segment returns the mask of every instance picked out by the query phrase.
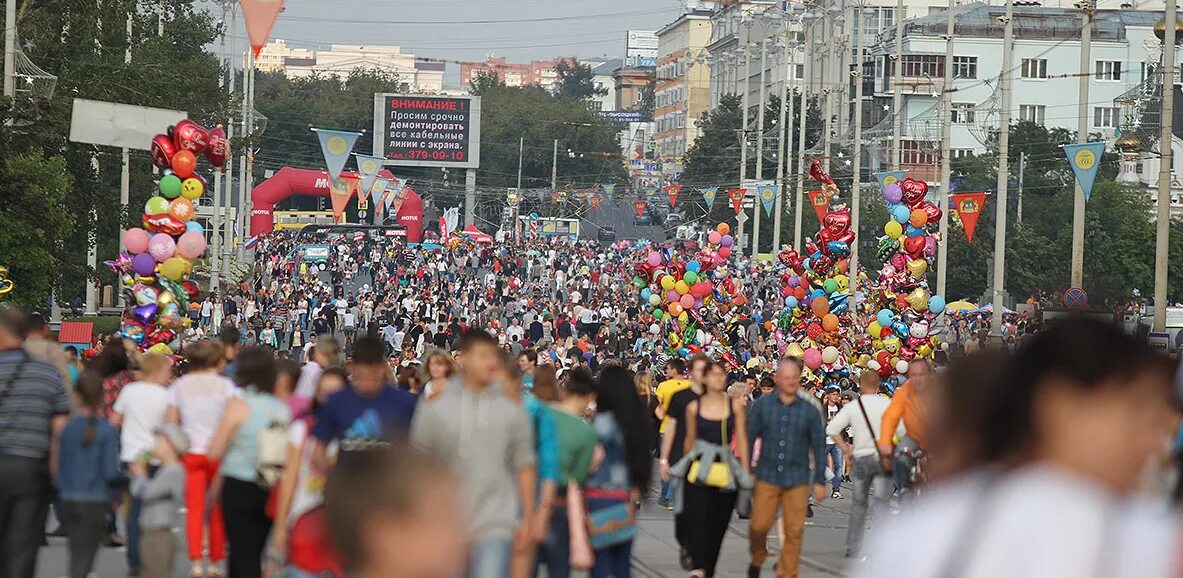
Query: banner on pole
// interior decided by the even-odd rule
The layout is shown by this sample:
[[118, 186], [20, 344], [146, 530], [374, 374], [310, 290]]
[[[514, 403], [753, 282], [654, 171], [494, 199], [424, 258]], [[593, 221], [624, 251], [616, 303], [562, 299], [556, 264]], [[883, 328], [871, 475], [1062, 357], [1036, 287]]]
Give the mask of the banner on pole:
[[1080, 186], [1086, 202], [1090, 199], [1092, 189], [1099, 166], [1100, 160], [1105, 148], [1105, 142], [1089, 142], [1085, 143], [1063, 145], [1064, 150]]
[[757, 192], [767, 216], [771, 217], [777, 191], [777, 185], [769, 184], [762, 184], [757, 187]]
[[820, 191], [808, 191], [807, 194], [818, 219], [819, 225], [823, 223], [825, 217], [829, 211], [829, 196], [827, 192], [819, 190]]
[[515, 207], [519, 204], [520, 200], [520, 190], [517, 188], [507, 188], [507, 204], [511, 207]]
[[319, 139], [327, 168], [331, 180], [335, 180], [340, 176], [352, 149], [360, 133], [355, 132], [321, 129], [314, 129]]
[[379, 194], [379, 198], [375, 203], [375, 209], [376, 223], [380, 223], [384, 221], [388, 213], [393, 193], [390, 189], [385, 189]]
[[710, 187], [708, 188], [701, 189], [701, 193], [707, 206], [708, 213], [713, 206], [713, 202], [714, 202], [718, 191], [718, 187]]
[[284, 0], [240, 0], [249, 39], [255, 57], [257, 57], [268, 39], [277, 17], [284, 8]]
[[730, 199], [734, 210], [737, 215], [741, 213], [743, 200], [746, 194], [746, 188], [735, 188], [727, 191], [728, 196]]
[[602, 196], [598, 193], [593, 193], [590, 198], [590, 202], [592, 206], [593, 210], [599, 211], [598, 210], [602, 201]]
[[605, 197], [607, 198], [609, 202], [612, 202], [614, 196], [615, 184], [611, 183], [607, 183], [602, 185], [603, 192]]
[[357, 192], [359, 180], [356, 176], [344, 176], [332, 180], [332, 186], [330, 190], [330, 199], [335, 223], [340, 223], [350, 198]]
[[967, 237], [967, 242], [972, 243], [974, 232], [979, 218], [985, 202], [986, 196], [986, 192], [976, 192], [974, 193], [964, 193], [952, 195], [953, 205], [961, 221]]
[[875, 172], [874, 176], [879, 185], [880, 190], [883, 190], [886, 186], [897, 183], [905, 178], [906, 171], [898, 170], [896, 171], [889, 171]]
[[363, 194], [367, 194], [376, 199], [376, 193], [373, 189], [374, 182], [377, 177], [378, 172], [382, 169], [384, 160], [382, 157], [353, 153], [355, 154], [360, 182], [360, 189]]
[[633, 207], [637, 217], [639, 217], [645, 214], [647, 207], [647, 201], [639, 200], [633, 202]]
[[665, 191], [669, 199], [671, 209], [675, 208], [678, 197], [681, 189], [681, 185], [665, 185]]
[[385, 191], [391, 180], [387, 178], [376, 178], [369, 189], [369, 194], [376, 208], [380, 202], [380, 198], [384, 191]]
[[387, 212], [390, 217], [397, 217], [403, 203], [406, 197], [406, 181], [400, 181], [394, 186], [390, 200], [388, 201]]

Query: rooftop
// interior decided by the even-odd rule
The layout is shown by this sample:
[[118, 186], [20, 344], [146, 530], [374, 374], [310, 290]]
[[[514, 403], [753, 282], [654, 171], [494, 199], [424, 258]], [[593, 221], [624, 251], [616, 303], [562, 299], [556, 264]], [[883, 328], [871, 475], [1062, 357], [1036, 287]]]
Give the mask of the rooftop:
[[[1013, 10], [1014, 18], [1013, 30], [1015, 38], [1058, 40], [1079, 38], [1081, 31], [1081, 12], [1073, 9], [1035, 6], [1014, 6]], [[1094, 41], [1126, 41], [1128, 27], [1139, 27], [1152, 28], [1162, 16], [1162, 11], [1112, 10], [1098, 10], [1094, 15], [1092, 37]], [[1001, 38], [1004, 32], [1004, 25], [999, 19], [1005, 15], [1006, 7], [974, 3], [958, 7], [955, 16], [954, 35], [960, 37], [976, 37]], [[933, 8], [929, 15], [909, 20], [905, 24], [905, 35], [934, 36], [945, 35], [947, 28], [947, 12]], [[884, 41], [894, 40], [894, 30], [890, 29], [884, 32]]]

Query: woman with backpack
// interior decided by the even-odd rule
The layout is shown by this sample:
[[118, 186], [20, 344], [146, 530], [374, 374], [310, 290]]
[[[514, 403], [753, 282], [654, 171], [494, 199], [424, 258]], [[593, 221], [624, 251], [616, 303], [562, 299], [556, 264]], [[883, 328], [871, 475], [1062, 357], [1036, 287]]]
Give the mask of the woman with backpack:
[[[209, 446], [207, 454], [210, 459], [221, 460], [222, 487], [221, 504], [229, 549], [228, 572], [229, 578], [260, 578], [262, 574], [261, 558], [273, 523], [266, 510], [269, 494], [282, 473], [287, 455], [287, 430], [292, 416], [285, 400], [292, 392], [276, 390], [277, 367], [272, 352], [267, 347], [246, 347], [238, 354], [235, 380], [242, 385], [242, 396], [230, 401]], [[280, 387], [288, 388], [286, 379]]]

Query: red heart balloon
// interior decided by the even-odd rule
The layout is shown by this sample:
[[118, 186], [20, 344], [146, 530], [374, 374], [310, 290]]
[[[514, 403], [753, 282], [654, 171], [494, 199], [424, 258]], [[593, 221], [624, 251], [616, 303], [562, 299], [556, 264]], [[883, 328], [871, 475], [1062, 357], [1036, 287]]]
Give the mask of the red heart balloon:
[[189, 119], [184, 119], [176, 124], [174, 130], [173, 137], [178, 150], [189, 150], [195, 155], [201, 153], [208, 147], [210, 139], [208, 130]]
[[938, 222], [942, 216], [942, 210], [934, 203], [928, 200], [921, 202], [918, 208], [922, 210], [926, 214], [928, 223], [933, 224]]
[[812, 163], [809, 172], [811, 177], [816, 181], [822, 184], [831, 184], [834, 182], [831, 176], [823, 169], [821, 161], [816, 159]]
[[173, 155], [177, 152], [177, 148], [173, 141], [167, 136], [163, 134], [156, 134], [151, 141], [151, 159], [153, 164], [157, 167], [163, 169], [170, 169]]
[[927, 183], [923, 181], [919, 181], [909, 178], [900, 182], [900, 186], [902, 193], [902, 201], [906, 206], [914, 208], [923, 201], [928, 189]]
[[224, 164], [230, 153], [229, 143], [222, 125], [218, 125], [208, 132], [209, 141], [205, 153], [206, 158], [214, 167], [221, 168]]
[[191, 280], [184, 280], [181, 284], [189, 298], [190, 301], [195, 301], [199, 293], [199, 290], [197, 284]]
[[922, 259], [924, 256], [925, 241], [923, 236], [916, 237], [907, 237], [904, 239], [903, 246], [905, 252], [913, 259]]
[[828, 231], [833, 241], [850, 230], [851, 220], [848, 207], [843, 209], [831, 210], [825, 217], [823, 222], [825, 230]]
[[778, 259], [783, 265], [787, 266], [791, 266], [794, 261], [798, 258], [797, 252], [793, 250], [782, 250], [778, 255]]

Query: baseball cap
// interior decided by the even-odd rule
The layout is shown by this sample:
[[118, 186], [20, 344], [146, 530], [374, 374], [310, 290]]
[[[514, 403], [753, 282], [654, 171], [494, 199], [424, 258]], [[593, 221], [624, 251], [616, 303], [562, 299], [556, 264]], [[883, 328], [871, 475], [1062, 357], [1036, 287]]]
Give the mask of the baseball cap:
[[187, 434], [176, 425], [172, 424], [164, 424], [155, 428], [153, 432], [158, 435], [162, 435], [166, 437], [172, 445], [175, 451], [179, 454], [183, 454], [188, 451], [190, 444]]

